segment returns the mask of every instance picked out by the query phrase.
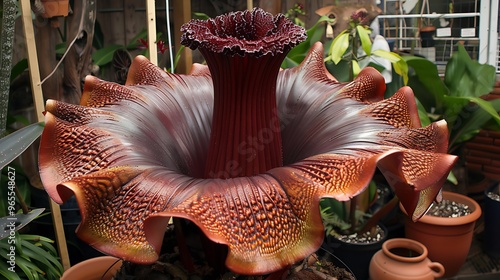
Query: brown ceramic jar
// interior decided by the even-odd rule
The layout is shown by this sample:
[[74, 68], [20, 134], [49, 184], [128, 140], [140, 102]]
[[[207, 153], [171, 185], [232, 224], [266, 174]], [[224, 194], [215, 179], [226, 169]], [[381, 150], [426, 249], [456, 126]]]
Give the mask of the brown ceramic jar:
[[445, 271], [443, 266], [439, 263], [431, 261], [427, 256], [427, 248], [422, 244], [414, 240], [403, 238], [395, 238], [386, 241], [378, 252], [372, 257], [369, 268], [370, 280], [402, 280], [406, 279], [419, 280], [432, 280], [443, 276]]

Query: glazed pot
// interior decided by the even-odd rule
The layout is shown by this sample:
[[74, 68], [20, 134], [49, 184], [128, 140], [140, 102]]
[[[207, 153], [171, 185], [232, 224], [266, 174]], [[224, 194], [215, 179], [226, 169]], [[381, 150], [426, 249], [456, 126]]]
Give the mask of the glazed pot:
[[420, 29], [421, 44], [423, 48], [430, 47], [434, 47], [435, 43], [433, 36], [436, 30], [437, 29], [433, 26], [428, 26]]
[[[408, 217], [405, 218], [405, 234], [406, 238], [415, 240], [423, 244], [428, 250], [428, 257], [432, 260], [441, 263], [445, 268], [445, 272], [444, 277], [451, 277], [456, 275], [466, 260], [472, 241], [474, 228], [476, 221], [481, 215], [481, 209], [478, 203], [472, 199], [464, 195], [445, 191], [443, 194], [443, 199], [449, 200], [468, 205], [472, 212], [468, 215], [459, 217], [437, 217], [428, 215], [424, 215], [418, 222], [414, 222]], [[406, 213], [400, 204], [402, 211]]]
[[443, 276], [445, 272], [443, 265], [437, 262], [433, 262], [427, 257], [428, 251], [426, 247], [421, 243], [410, 239], [402, 238], [396, 238], [385, 241], [381, 249], [372, 257], [369, 268], [369, 272], [370, 280], [400, 280], [404, 279], [423, 280], [432, 280]]
[[62, 274], [61, 280], [111, 280], [120, 268], [121, 268], [122, 262], [121, 260], [115, 257], [109, 256], [102, 256], [100, 257], [92, 258], [79, 263], [71, 267]]
[[488, 192], [494, 192], [494, 190], [500, 188], [500, 187], [496, 185], [492, 186], [485, 190], [484, 215], [484, 233], [483, 235], [484, 239], [483, 244], [485, 253], [489, 255], [490, 257], [498, 259], [500, 258], [500, 244], [499, 240], [500, 236], [500, 201], [494, 199], [488, 196]]
[[383, 232], [383, 237], [379, 241], [371, 243], [355, 243], [345, 242], [329, 235], [326, 240], [330, 251], [346, 265], [352, 272], [357, 279], [368, 279], [369, 273], [369, 266], [371, 258], [377, 251], [381, 249], [384, 241], [387, 240], [387, 229], [384, 225], [380, 224], [379, 225]]

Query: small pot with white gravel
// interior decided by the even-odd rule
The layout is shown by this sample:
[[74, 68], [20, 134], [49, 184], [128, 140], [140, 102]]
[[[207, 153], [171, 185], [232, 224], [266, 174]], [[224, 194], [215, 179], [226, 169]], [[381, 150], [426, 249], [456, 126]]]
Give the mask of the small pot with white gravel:
[[500, 184], [496, 184], [485, 190], [484, 217], [484, 223], [483, 246], [484, 250], [489, 256], [493, 258], [500, 259], [500, 240], [499, 242], [500, 234]]

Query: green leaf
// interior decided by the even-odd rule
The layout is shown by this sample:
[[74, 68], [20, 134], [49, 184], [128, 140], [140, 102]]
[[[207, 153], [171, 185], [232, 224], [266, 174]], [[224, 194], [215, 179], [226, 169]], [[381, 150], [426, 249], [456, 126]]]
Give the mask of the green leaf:
[[352, 64], [353, 77], [358, 77], [356, 76], [360, 73], [361, 69], [357, 61], [354, 60], [351, 62]]
[[397, 62], [393, 63], [393, 67], [395, 72], [400, 76], [403, 77], [403, 81], [404, 85], [407, 85], [409, 80], [408, 71], [409, 73], [407, 62], [402, 59]]
[[422, 103], [428, 112], [429, 112], [435, 109], [439, 111], [443, 105], [444, 96], [448, 94], [448, 89], [440, 77], [436, 65], [430, 61], [424, 58], [413, 56], [403, 56], [402, 58], [405, 60], [408, 66], [413, 72], [411, 74], [409, 68], [409, 80], [408, 84], [413, 90], [416, 96]]
[[408, 84], [408, 65], [407, 63], [402, 57], [395, 53], [379, 49], [380, 50], [376, 50], [371, 54], [373, 55], [382, 58], [386, 59], [391, 62], [394, 68], [394, 71], [399, 75], [403, 77], [403, 81], [405, 85]]
[[[289, 68], [288, 64], [289, 65], [296, 65], [300, 64], [314, 43], [321, 40], [325, 31], [325, 26], [320, 23], [327, 21], [332, 21], [328, 17], [322, 16], [315, 24], [314, 26], [307, 30], [307, 39], [295, 47], [289, 52], [287, 56], [288, 58], [288, 62], [281, 65], [284, 68]], [[294, 60], [293, 64], [290, 60]]]
[[369, 56], [371, 55], [371, 51], [372, 43], [369, 34], [370, 32], [367, 26], [357, 25], [356, 28], [358, 34], [360, 39], [362, 48], [368, 57]]
[[379, 49], [374, 51], [373, 50], [373, 55], [389, 60], [392, 63], [396, 63], [403, 59], [402, 58], [402, 57], [397, 54], [393, 52], [386, 51], [384, 50]]
[[431, 121], [427, 113], [427, 112], [420, 101], [417, 98], [416, 100], [418, 111], [418, 112], [422, 127], [424, 127], [430, 124], [431, 122]]
[[470, 139], [476, 135], [490, 120], [494, 120], [497, 124], [497, 128], [500, 128], [500, 118], [498, 115], [497, 111], [500, 111], [500, 99], [493, 100], [489, 102], [479, 98], [450, 97], [446, 97], [446, 102], [459, 104], [465, 104], [458, 113], [454, 113], [454, 119], [449, 121], [450, 131], [450, 148], [454, 150], [454, 146]]
[[202, 20], [206, 20], [210, 18], [207, 14], [199, 12], [193, 12], [194, 17], [195, 16], [194, 18]]
[[113, 55], [116, 50], [124, 48], [123, 46], [113, 44], [115, 45], [110, 45], [96, 51], [92, 54], [92, 59], [95, 65], [102, 66], [107, 64], [111, 62], [113, 57]]
[[13, 66], [11, 70], [11, 75], [10, 80], [11, 82], [16, 78], [21, 75], [24, 71], [28, 69], [28, 64], [27, 59], [22, 59]]
[[66, 42], [61, 42], [63, 43], [56, 44], [55, 48], [55, 52], [57, 55], [61, 55], [62, 57], [66, 51]]
[[50, 254], [46, 251], [23, 239], [21, 245], [26, 248], [24, 250], [27, 256], [32, 259], [38, 261], [43, 264], [45, 268], [52, 270], [53, 273], [61, 275], [63, 271], [62, 265], [54, 256]]
[[2, 169], [16, 158], [30, 146], [41, 134], [43, 130], [43, 123], [39, 122], [28, 126], [18, 130], [0, 139], [0, 169]]
[[281, 67], [284, 68], [291, 68], [299, 65], [300, 64], [296, 61], [299, 60], [303, 60], [303, 58], [301, 59], [295, 59], [298, 57], [296, 57], [293, 59], [287, 56], [282, 63]]
[[[0, 275], [4, 276], [6, 279], [11, 280], [21, 280], [21, 279], [18, 274], [9, 270], [8, 270], [10, 266], [7, 266], [6, 262], [5, 261], [1, 261], [0, 264]], [[7, 254], [7, 251], [3, 252], [5, 251], [0, 250], [0, 252], [2, 255]]]
[[350, 34], [345, 31], [344, 31], [338, 35], [333, 41], [329, 52], [329, 56], [334, 63], [338, 64], [347, 50], [349, 46], [349, 38]]
[[28, 260], [24, 258], [20, 257], [16, 257], [16, 264], [26, 275], [30, 280], [34, 280], [38, 278], [38, 274], [43, 274], [44, 272], [34, 264]]
[[[142, 29], [137, 35], [133, 37], [127, 45], [126, 48], [128, 50], [136, 49], [139, 45], [139, 39], [146, 39], [148, 34], [147, 33], [147, 29]], [[157, 37], [159, 37], [161, 36], [161, 32], [160, 31], [157, 35]]]
[[477, 97], [487, 94], [492, 91], [495, 81], [496, 76], [495, 71], [495, 67], [487, 64], [482, 64], [470, 58], [466, 50], [461, 44], [458, 44], [458, 51], [453, 54], [446, 66], [444, 82], [450, 91], [449, 95], [453, 96], [470, 97], [470, 96]]

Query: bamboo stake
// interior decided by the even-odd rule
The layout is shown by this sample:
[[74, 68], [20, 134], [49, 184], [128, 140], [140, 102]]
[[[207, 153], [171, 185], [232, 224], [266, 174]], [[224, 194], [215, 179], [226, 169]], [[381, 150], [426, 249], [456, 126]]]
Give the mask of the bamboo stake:
[[148, 41], [149, 58], [152, 63], [156, 65], [158, 65], [158, 60], [156, 40], [156, 26], [155, 5], [155, 1], [153, 0], [146, 0], [147, 25]]
[[253, 0], [247, 0], [247, 8], [248, 10], [252, 10], [253, 8]]
[[[177, 51], [181, 49], [180, 39], [182, 34], [180, 30], [182, 25], [188, 22], [191, 18], [191, 0], [173, 0], [173, 4], [174, 36], [174, 49]], [[176, 68], [176, 73], [184, 74], [189, 73], [192, 66], [193, 59], [192, 58], [192, 50], [186, 46], [182, 51], [178, 62]]]
[[[25, 37], [27, 49], [28, 62], [33, 98], [38, 121], [44, 121], [43, 110], [44, 112], [44, 103], [41, 85], [37, 54], [31, 11], [30, 0], [21, 0], [20, 3]], [[60, 207], [57, 203], [50, 199], [50, 206], [59, 253], [64, 270], [68, 269], [70, 266], [69, 257], [62, 219]]]

